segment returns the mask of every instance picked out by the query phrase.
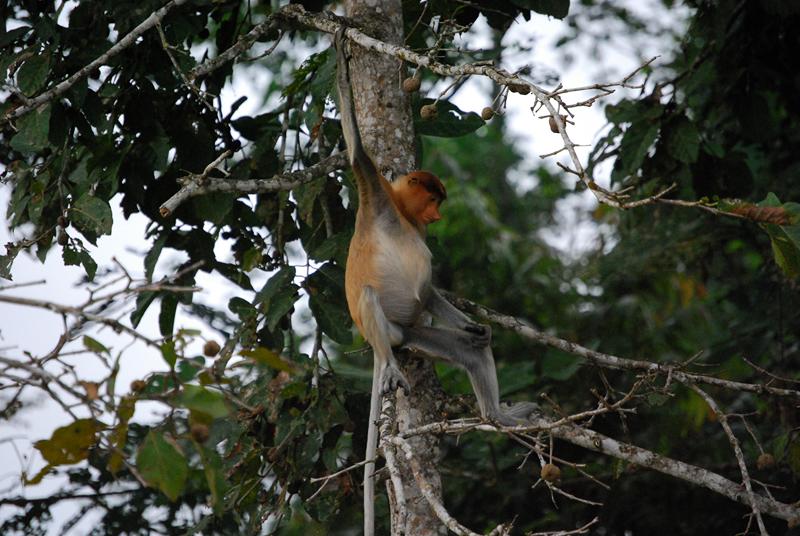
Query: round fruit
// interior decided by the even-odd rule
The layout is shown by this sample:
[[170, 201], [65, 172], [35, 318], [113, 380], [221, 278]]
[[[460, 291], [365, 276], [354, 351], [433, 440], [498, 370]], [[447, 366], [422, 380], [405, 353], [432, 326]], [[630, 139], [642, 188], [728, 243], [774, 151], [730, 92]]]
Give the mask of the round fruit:
[[405, 93], [413, 93], [419, 90], [421, 85], [419, 79], [415, 77], [409, 77], [404, 80], [403, 79], [402, 88]]
[[431, 120], [435, 118], [438, 114], [437, 109], [435, 104], [429, 104], [421, 107], [420, 114], [421, 118], [427, 120]]
[[760, 470], [770, 468], [775, 465], [775, 459], [771, 454], [767, 453], [761, 453], [757, 459], [757, 468]]
[[131, 391], [137, 393], [143, 391], [146, 386], [146, 382], [142, 380], [134, 380], [133, 382], [132, 380], [130, 387]]
[[209, 436], [209, 429], [207, 425], [197, 423], [192, 425], [190, 430], [192, 438], [199, 443], [203, 443], [208, 440]]
[[209, 340], [204, 344], [203, 349], [203, 354], [208, 357], [213, 357], [217, 355], [220, 350], [220, 346], [217, 342], [213, 340]]
[[561, 470], [555, 465], [551, 463], [548, 463], [541, 467], [540, 476], [543, 480], [549, 482], [553, 482], [559, 480], [561, 476]]

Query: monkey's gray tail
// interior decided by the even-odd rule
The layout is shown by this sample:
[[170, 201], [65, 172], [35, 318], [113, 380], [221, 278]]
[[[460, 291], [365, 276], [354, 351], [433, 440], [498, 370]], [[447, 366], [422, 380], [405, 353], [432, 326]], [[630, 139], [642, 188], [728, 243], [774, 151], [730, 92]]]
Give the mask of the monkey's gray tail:
[[377, 449], [378, 432], [377, 423], [380, 409], [381, 393], [380, 380], [382, 372], [382, 368], [380, 359], [374, 359], [374, 367], [370, 403], [367, 441], [365, 457], [367, 461], [364, 470], [363, 492], [364, 530], [364, 536], [374, 536], [375, 520], [375, 460]]

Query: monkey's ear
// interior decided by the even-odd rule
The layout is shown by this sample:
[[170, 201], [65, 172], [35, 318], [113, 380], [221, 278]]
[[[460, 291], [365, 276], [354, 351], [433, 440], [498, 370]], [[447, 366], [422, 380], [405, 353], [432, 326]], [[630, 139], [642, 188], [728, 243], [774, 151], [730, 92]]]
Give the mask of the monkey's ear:
[[408, 180], [408, 184], [412, 185], [417, 184], [419, 183], [419, 179], [415, 176], [410, 176]]

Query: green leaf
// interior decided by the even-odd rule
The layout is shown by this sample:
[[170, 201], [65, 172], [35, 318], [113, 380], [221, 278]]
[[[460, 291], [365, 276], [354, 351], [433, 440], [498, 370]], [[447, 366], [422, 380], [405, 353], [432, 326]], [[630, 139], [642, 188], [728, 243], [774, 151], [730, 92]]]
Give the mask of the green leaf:
[[344, 272], [341, 267], [332, 263], [326, 263], [310, 276], [306, 281], [305, 287], [309, 295], [309, 306], [317, 322], [322, 330], [334, 340], [343, 344], [348, 344], [352, 342], [351, 321], [349, 313], [347, 309], [344, 288]]
[[203, 368], [205, 364], [205, 360], [202, 357], [198, 356], [190, 359], [182, 359], [177, 362], [176, 373], [177, 371], [178, 379], [182, 382], [188, 382], [194, 379]]
[[175, 339], [171, 339], [161, 344], [161, 348], [160, 346], [162, 356], [171, 369], [173, 369], [177, 360], [177, 353], [175, 349]]
[[8, 31], [0, 34], [0, 48], [4, 48], [9, 44], [23, 37], [32, 30], [32, 27], [25, 25]]
[[784, 212], [789, 216], [790, 225], [762, 224], [761, 227], [766, 231], [770, 238], [774, 259], [787, 277], [796, 279], [800, 274], [800, 205], [792, 202], [782, 204], [780, 200], [773, 192], [769, 192], [765, 199], [758, 203], [759, 207], [783, 208]]
[[162, 172], [167, 169], [169, 152], [172, 148], [172, 143], [168, 136], [158, 136], [150, 143], [150, 147], [153, 151], [155, 155], [155, 161], [153, 164], [154, 169]]
[[100, 354], [110, 354], [108, 348], [94, 338], [88, 336], [84, 336], [83, 339], [84, 346], [89, 350], [95, 353]]
[[800, 441], [796, 440], [792, 442], [787, 450], [787, 454], [786, 458], [787, 462], [795, 477], [800, 475]]
[[24, 62], [17, 73], [17, 77], [19, 88], [26, 96], [33, 96], [43, 87], [49, 73], [50, 67], [50, 56], [49, 51], [41, 54], [36, 54]]
[[299, 298], [297, 291], [299, 287], [293, 284], [289, 284], [281, 289], [265, 303], [266, 308], [265, 315], [265, 320], [270, 330], [273, 331], [281, 319], [291, 311], [294, 304]]
[[234, 297], [229, 301], [228, 306], [229, 310], [238, 316], [243, 322], [255, 317], [257, 315], [257, 311], [251, 303], [239, 297]]
[[294, 189], [293, 191], [297, 204], [298, 215], [308, 226], [313, 226], [313, 211], [316, 201], [324, 190], [326, 182], [324, 177], [304, 184]]
[[174, 293], [165, 293], [161, 299], [161, 307], [159, 317], [159, 327], [161, 335], [165, 337], [171, 336], [173, 332], [174, 324], [178, 302], [178, 296]]
[[239, 354], [259, 363], [280, 371], [293, 372], [295, 369], [294, 365], [282, 359], [279, 354], [265, 347], [258, 347], [253, 350], [244, 350]]
[[68, 425], [58, 428], [54, 431], [50, 439], [35, 442], [34, 446], [41, 454], [45, 461], [54, 466], [77, 463], [88, 458], [89, 450], [96, 442], [98, 432], [103, 428], [102, 424], [93, 419], [80, 419]]
[[227, 489], [227, 485], [223, 468], [222, 461], [218, 453], [213, 449], [205, 447], [200, 447], [199, 452], [203, 466], [206, 479], [211, 497], [211, 505], [216, 515], [221, 515], [224, 511], [224, 496]]
[[606, 106], [605, 111], [606, 118], [612, 123], [618, 125], [626, 123], [632, 123], [654, 119], [658, 117], [662, 112], [662, 108], [658, 105], [645, 100], [623, 100], [618, 103]]
[[214, 224], [218, 225], [222, 224], [226, 217], [230, 212], [233, 206], [235, 199], [235, 195], [220, 193], [212, 193], [193, 198], [191, 203], [195, 213], [199, 217]]
[[11, 272], [11, 268], [16, 257], [22, 248], [18, 247], [11, 247], [7, 245], [6, 248], [6, 255], [0, 255], [0, 277], [10, 280], [12, 279]]
[[48, 146], [49, 127], [51, 112], [50, 105], [36, 109], [30, 112], [21, 118], [17, 124], [18, 133], [11, 139], [10, 146], [17, 151], [24, 153], [33, 153], [41, 150]]
[[325, 64], [330, 62], [333, 55], [329, 48], [323, 51], [316, 53], [310, 55], [299, 68], [294, 71], [292, 82], [287, 85], [282, 92], [283, 97], [290, 96], [307, 89], [319, 69], [325, 66]]
[[348, 344], [352, 343], [351, 320], [349, 314], [343, 302], [338, 300], [331, 300], [330, 297], [324, 294], [312, 295], [309, 300], [309, 305], [312, 312], [321, 329], [335, 341], [344, 344]]
[[242, 136], [251, 141], [255, 141], [264, 136], [274, 136], [281, 132], [281, 124], [279, 112], [268, 112], [255, 117], [245, 116], [236, 119], [231, 122], [233, 126]]
[[73, 205], [70, 209], [70, 216], [72, 224], [82, 232], [101, 235], [111, 233], [113, 218], [111, 208], [107, 202], [99, 198], [89, 194], [83, 194]]
[[181, 406], [196, 412], [204, 414], [213, 418], [220, 418], [228, 415], [229, 411], [222, 394], [217, 391], [213, 391], [200, 386], [190, 385], [184, 385], [183, 390], [176, 396], [176, 402]]
[[636, 123], [627, 129], [620, 144], [619, 152], [619, 156], [614, 166], [611, 177], [613, 182], [617, 182], [637, 172], [641, 166], [650, 148], [653, 144], [658, 136], [659, 130], [659, 125], [645, 121]]
[[158, 237], [154, 242], [152, 247], [146, 255], [144, 261], [145, 275], [146, 281], [152, 281], [154, 271], [158, 258], [159, 258], [167, 239], [168, 235], [165, 233]]
[[438, 114], [435, 118], [428, 120], [421, 119], [419, 112], [421, 106], [435, 103], [432, 99], [422, 99], [416, 108], [414, 116], [416, 130], [421, 135], [444, 137], [459, 137], [473, 132], [485, 124], [479, 115], [474, 112], [464, 112], [448, 101], [439, 101], [436, 105]]
[[213, 267], [217, 271], [227, 279], [245, 290], [253, 290], [249, 277], [241, 271], [240, 267], [236, 265], [220, 262], [214, 262]]
[[699, 133], [695, 125], [683, 116], [682, 118], [670, 125], [666, 135], [667, 152], [674, 158], [685, 163], [692, 163], [696, 161], [698, 156], [700, 141]]
[[139, 473], [149, 485], [161, 491], [172, 501], [176, 501], [184, 490], [189, 471], [188, 465], [184, 456], [172, 441], [168, 441], [162, 433], [151, 429], [137, 453], [136, 463]]
[[137, 294], [136, 303], [136, 308], [131, 314], [131, 322], [133, 327], [136, 328], [143, 317], [146, 311], [155, 299], [158, 294], [155, 292], [141, 292]]
[[97, 267], [96, 263], [89, 254], [87, 250], [81, 246], [79, 247], [74, 247], [71, 245], [63, 246], [62, 257], [65, 265], [76, 265], [74, 266], [82, 265], [87, 275], [88, 280], [92, 281], [96, 273]]
[[770, 236], [773, 255], [776, 262], [788, 278], [797, 278], [800, 274], [800, 225], [784, 226], [780, 226], [767, 224], [762, 226]]
[[123, 453], [123, 449], [127, 443], [128, 423], [135, 411], [136, 398], [128, 396], [121, 399], [117, 412], [118, 423], [111, 432], [109, 439], [115, 448], [111, 453], [107, 465], [108, 470], [115, 475], [122, 467], [124, 462]]
[[350, 241], [353, 233], [349, 231], [342, 231], [326, 239], [310, 251], [309, 256], [313, 259], [319, 261], [325, 261], [333, 259], [337, 260], [342, 259], [342, 263], [346, 257]]
[[269, 300], [278, 293], [278, 291], [293, 282], [296, 272], [295, 268], [291, 266], [283, 266], [279, 271], [272, 275], [262, 288], [256, 295], [253, 303], [257, 305]]

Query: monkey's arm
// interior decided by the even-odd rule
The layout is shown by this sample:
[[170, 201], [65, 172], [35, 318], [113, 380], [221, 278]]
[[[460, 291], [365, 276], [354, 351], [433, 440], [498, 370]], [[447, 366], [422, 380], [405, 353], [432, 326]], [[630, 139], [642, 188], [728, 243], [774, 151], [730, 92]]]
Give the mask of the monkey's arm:
[[334, 41], [337, 57], [337, 87], [342, 128], [346, 143], [350, 163], [358, 181], [359, 193], [362, 198], [372, 199], [374, 195], [388, 199], [388, 195], [382, 182], [386, 182], [365, 150], [362, 141], [358, 127], [353, 100], [349, 69], [349, 62], [345, 48], [346, 40], [344, 33], [346, 28], [341, 28], [336, 32]]

